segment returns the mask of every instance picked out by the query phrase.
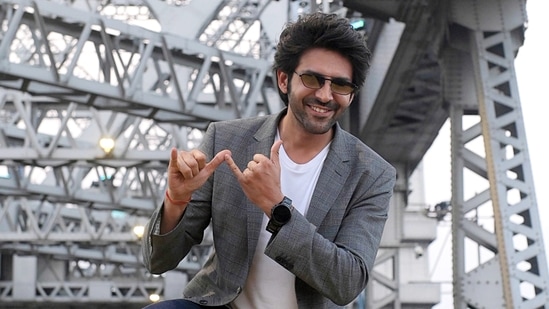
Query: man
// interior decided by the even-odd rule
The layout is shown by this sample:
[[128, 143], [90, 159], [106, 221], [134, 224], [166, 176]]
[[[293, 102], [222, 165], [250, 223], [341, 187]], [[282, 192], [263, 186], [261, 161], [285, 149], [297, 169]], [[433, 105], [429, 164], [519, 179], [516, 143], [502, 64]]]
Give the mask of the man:
[[215, 251], [195, 277], [186, 285], [182, 299], [165, 301], [151, 305], [151, 308], [203, 308], [209, 306], [224, 308], [338, 308], [352, 302], [367, 284], [380, 241], [395, 180], [395, 169], [355, 137], [341, 129], [337, 121], [351, 103], [359, 88], [364, 82], [371, 55], [360, 33], [351, 28], [347, 20], [333, 15], [315, 13], [301, 18], [283, 29], [273, 63], [280, 95], [288, 108], [275, 115], [213, 123], [209, 126], [201, 146], [189, 152], [172, 149], [168, 172], [168, 187], [163, 205], [154, 213], [147, 227], [143, 245], [145, 264], [152, 273], [159, 274], [174, 268], [188, 253], [192, 246], [201, 243], [205, 229], [211, 224]]

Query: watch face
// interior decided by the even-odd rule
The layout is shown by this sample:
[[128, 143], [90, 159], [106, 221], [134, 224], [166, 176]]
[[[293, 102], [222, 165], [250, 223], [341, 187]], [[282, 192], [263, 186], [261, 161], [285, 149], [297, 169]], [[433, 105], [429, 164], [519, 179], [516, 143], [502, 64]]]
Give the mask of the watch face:
[[273, 211], [273, 219], [278, 222], [277, 223], [283, 224], [287, 223], [290, 220], [291, 216], [291, 212], [290, 208], [284, 205], [277, 205]]
[[282, 201], [271, 209], [271, 218], [267, 225], [266, 230], [274, 234], [276, 234], [281, 227], [285, 224], [291, 219], [291, 214], [292, 202], [289, 198], [285, 197]]

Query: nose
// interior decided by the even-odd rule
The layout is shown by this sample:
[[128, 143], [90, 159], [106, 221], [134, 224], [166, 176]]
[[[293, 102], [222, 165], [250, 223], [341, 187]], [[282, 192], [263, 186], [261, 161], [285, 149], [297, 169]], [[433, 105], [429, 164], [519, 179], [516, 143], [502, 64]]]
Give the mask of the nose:
[[316, 90], [315, 94], [318, 99], [322, 102], [328, 102], [332, 100], [333, 100], [333, 94], [331, 88], [331, 81], [327, 80], [326, 80], [322, 86], [322, 87]]

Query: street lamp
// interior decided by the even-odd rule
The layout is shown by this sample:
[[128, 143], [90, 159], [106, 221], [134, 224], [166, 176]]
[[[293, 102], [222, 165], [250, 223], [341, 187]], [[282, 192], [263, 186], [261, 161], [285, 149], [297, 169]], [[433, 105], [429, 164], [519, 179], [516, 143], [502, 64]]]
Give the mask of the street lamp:
[[155, 293], [149, 295], [149, 300], [152, 302], [158, 302], [160, 299], [160, 295]]
[[144, 234], [145, 228], [143, 225], [138, 225], [133, 228], [133, 233], [140, 239], [142, 238]]
[[113, 150], [115, 145], [115, 140], [110, 137], [102, 137], [99, 141], [99, 145], [101, 149], [105, 152], [106, 155], [110, 155]]

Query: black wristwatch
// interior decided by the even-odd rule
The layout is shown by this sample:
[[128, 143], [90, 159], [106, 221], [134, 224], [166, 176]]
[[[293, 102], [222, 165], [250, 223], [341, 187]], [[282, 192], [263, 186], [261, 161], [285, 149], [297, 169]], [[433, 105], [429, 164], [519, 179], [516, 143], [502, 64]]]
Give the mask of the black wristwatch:
[[274, 234], [278, 232], [282, 226], [286, 224], [291, 218], [292, 200], [285, 196], [282, 201], [274, 206], [271, 210], [271, 217], [267, 225], [266, 230]]

